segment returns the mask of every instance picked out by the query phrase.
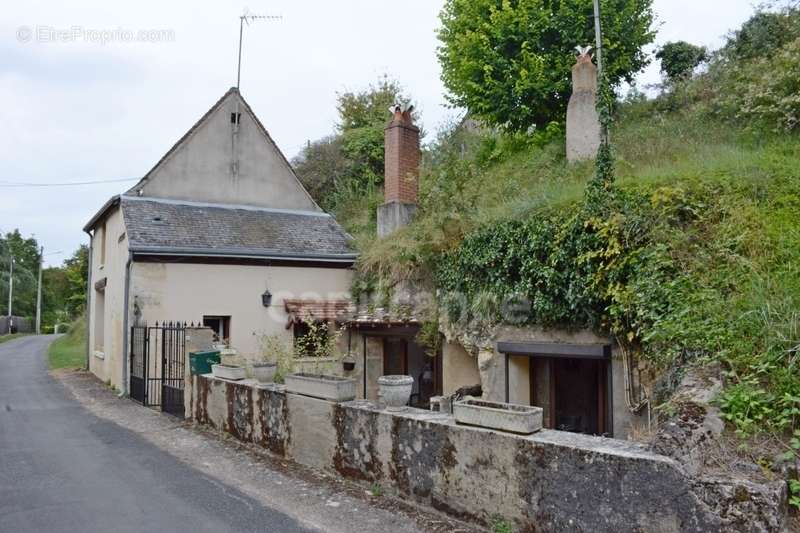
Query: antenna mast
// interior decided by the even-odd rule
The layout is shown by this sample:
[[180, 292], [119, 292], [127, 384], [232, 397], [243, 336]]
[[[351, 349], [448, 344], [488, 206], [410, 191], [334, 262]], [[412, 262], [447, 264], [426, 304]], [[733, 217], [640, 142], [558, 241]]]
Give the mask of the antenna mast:
[[244, 13], [240, 17], [240, 24], [239, 43], [238, 54], [237, 77], [236, 86], [238, 90], [240, 86], [242, 51], [243, 37], [243, 27], [246, 22], [249, 27], [250, 21], [263, 20], [271, 20], [273, 21], [282, 20], [282, 15], [255, 15], [250, 13], [248, 9], [245, 9]]

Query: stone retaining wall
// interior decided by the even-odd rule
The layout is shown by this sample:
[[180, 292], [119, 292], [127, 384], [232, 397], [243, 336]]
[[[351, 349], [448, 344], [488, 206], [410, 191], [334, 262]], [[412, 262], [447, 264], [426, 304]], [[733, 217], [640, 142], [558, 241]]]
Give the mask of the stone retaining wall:
[[414, 409], [391, 414], [372, 402], [360, 400], [338, 404], [285, 392], [281, 385], [260, 385], [253, 381], [231, 382], [200, 375], [195, 386], [194, 417], [200, 423], [210, 425], [247, 442], [255, 443], [282, 457], [352, 479], [381, 485], [386, 490], [457, 517], [487, 525], [496, 516], [512, 521], [524, 531], [780, 531], [785, 518], [786, 486], [781, 482], [759, 484], [723, 478], [693, 478], [673, 459], [651, 453], [637, 443], [545, 430], [527, 437], [455, 424], [452, 416]]

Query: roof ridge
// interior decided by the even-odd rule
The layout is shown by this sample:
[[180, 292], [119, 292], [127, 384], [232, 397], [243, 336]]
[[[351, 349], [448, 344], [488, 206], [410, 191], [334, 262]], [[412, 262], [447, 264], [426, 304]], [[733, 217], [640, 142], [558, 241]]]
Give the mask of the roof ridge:
[[256, 206], [241, 204], [230, 204], [207, 202], [200, 202], [196, 201], [144, 196], [137, 196], [128, 194], [124, 194], [119, 197], [125, 202], [133, 201], [138, 202], [151, 202], [169, 205], [184, 205], [196, 207], [217, 208], [223, 209], [267, 212], [291, 214], [309, 216], [314, 216], [324, 218], [333, 218], [332, 214], [322, 211], [315, 211], [281, 208], [275, 208]]

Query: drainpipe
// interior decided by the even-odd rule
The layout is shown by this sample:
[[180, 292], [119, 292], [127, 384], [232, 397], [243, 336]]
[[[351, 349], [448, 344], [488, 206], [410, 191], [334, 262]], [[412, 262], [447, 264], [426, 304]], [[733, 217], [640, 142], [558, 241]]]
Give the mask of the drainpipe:
[[129, 353], [128, 335], [129, 327], [129, 303], [130, 281], [130, 276], [133, 258], [133, 254], [129, 250], [125, 270], [124, 294], [123, 329], [123, 348], [121, 389], [119, 396], [121, 397], [126, 395], [128, 390], [128, 375], [129, 363], [128, 365]]
[[91, 300], [92, 288], [91, 284], [92, 276], [93, 239], [90, 232], [85, 230], [85, 232], [89, 237], [88, 260], [87, 283], [86, 306], [86, 332], [85, 336], [86, 352], [86, 361], [85, 368], [88, 372], [90, 369], [90, 362], [91, 354], [90, 350], [91, 342]]
[[649, 398], [641, 393], [641, 384], [639, 384], [639, 390], [637, 395], [634, 390], [633, 359], [632, 355], [626, 347], [617, 339], [617, 343], [623, 356], [623, 368], [625, 391], [625, 398], [626, 404], [630, 412], [637, 415], [643, 408], [647, 407], [648, 429], [650, 429], [651, 419], [651, 407]]

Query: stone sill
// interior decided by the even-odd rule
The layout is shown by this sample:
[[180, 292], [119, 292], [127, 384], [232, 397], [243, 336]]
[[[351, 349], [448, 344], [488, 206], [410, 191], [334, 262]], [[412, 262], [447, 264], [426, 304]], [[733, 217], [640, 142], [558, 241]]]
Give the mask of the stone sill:
[[95, 350], [94, 352], [93, 350], [93, 356], [98, 359], [104, 360], [105, 359], [105, 355], [104, 352]]

